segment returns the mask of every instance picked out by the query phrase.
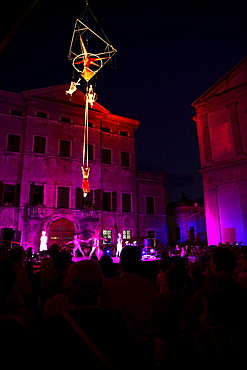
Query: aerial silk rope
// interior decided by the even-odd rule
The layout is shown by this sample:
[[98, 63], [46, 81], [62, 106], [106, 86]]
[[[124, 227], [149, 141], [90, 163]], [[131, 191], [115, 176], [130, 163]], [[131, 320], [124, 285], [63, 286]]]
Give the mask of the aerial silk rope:
[[88, 118], [89, 104], [92, 108], [93, 103], [96, 101], [97, 96], [93, 91], [92, 85], [91, 84], [88, 90], [87, 88], [87, 92], [85, 96], [85, 118], [84, 133], [83, 154], [83, 159], [82, 166], [81, 168], [83, 177], [82, 184], [83, 195], [85, 198], [90, 191], [89, 181], [89, 177], [90, 169], [88, 161], [89, 160], [88, 155]]
[[85, 118], [84, 129], [83, 148], [83, 157], [82, 166], [81, 168], [83, 177], [82, 184], [83, 195], [85, 198], [90, 191], [89, 181], [89, 177], [90, 169], [88, 163], [88, 102], [88, 94], [86, 94], [85, 97]]

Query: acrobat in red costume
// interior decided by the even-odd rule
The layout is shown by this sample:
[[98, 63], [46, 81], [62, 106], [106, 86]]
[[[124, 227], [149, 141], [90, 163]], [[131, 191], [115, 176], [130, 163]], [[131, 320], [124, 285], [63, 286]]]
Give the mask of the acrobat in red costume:
[[82, 184], [83, 195], [85, 198], [90, 191], [89, 180], [90, 167], [81, 167], [83, 177]]

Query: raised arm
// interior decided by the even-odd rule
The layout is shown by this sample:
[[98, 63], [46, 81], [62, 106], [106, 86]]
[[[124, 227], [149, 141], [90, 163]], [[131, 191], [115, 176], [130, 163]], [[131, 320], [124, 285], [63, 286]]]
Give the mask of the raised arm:
[[65, 244], [66, 245], [73, 243], [75, 241], [70, 241]]

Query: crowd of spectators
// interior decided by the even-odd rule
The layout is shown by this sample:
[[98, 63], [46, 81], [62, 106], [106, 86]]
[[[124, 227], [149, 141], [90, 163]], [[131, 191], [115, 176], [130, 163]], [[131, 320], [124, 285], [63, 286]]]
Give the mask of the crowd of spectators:
[[38, 269], [34, 269], [34, 263], [26, 254], [22, 247], [14, 247], [8, 250], [5, 245], [0, 244], [0, 328], [2, 361], [6, 366], [23, 365], [27, 369], [37, 365], [63, 368], [78, 366], [87, 369], [132, 369], [141, 368], [158, 370], [165, 369], [180, 369], [187, 366], [191, 369], [239, 369], [245, 359], [247, 320], [247, 246], [226, 245], [193, 247], [165, 247], [159, 252], [160, 258], [152, 261], [141, 261], [141, 248], [131, 245], [125, 246], [122, 250], [119, 263], [113, 263], [112, 256], [104, 255], [98, 260], [95, 256], [75, 262], [68, 251], [62, 250], [55, 244], [50, 247], [47, 256], [42, 258]]

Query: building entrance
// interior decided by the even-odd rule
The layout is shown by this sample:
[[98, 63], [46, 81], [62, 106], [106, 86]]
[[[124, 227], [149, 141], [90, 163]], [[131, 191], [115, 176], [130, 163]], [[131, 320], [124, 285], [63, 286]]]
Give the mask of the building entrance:
[[58, 218], [60, 219], [56, 220], [50, 225], [48, 237], [48, 244], [49, 246], [54, 243], [58, 244], [59, 248], [60, 247], [64, 246], [67, 242], [72, 240], [75, 232], [74, 226], [72, 222], [71, 221], [64, 218]]

